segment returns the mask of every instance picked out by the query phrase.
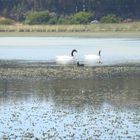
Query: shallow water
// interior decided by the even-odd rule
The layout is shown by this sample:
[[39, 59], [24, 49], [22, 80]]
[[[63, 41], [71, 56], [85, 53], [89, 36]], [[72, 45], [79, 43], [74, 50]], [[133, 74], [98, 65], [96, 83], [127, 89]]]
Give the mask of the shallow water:
[[42, 139], [76, 139], [107, 139], [105, 140], [114, 139], [132, 139], [139, 140], [140, 138], [140, 77], [123, 77], [115, 78], [111, 77], [106, 79], [86, 80], [52, 80], [54, 81], [32, 79], [16, 80], [1, 79], [0, 82], [0, 139], [4, 138], [13, 139], [33, 139], [37, 138]]
[[78, 50], [78, 54], [76, 54], [76, 59], [79, 61], [83, 61], [85, 53], [86, 54], [98, 54], [98, 50], [102, 50], [101, 57], [102, 55], [102, 60], [103, 64], [130, 63], [139, 63], [140, 61], [140, 38], [92, 38], [88, 38], [68, 37], [0, 37], [0, 59], [7, 60], [20, 60], [41, 61], [51, 61], [55, 62], [56, 56], [63, 55], [70, 55], [72, 49], [76, 49]]

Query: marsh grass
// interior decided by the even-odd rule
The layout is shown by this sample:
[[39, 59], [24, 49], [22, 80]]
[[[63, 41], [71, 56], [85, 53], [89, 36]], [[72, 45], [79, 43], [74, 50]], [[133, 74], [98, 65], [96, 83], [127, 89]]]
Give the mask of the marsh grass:
[[50, 33], [57, 32], [55, 33], [64, 32], [70, 32], [74, 33], [79, 32], [140, 32], [140, 22], [134, 22], [130, 23], [126, 23], [110, 24], [99, 24], [81, 25], [24, 25], [20, 24], [14, 25], [0, 25], [0, 32], [45, 32]]

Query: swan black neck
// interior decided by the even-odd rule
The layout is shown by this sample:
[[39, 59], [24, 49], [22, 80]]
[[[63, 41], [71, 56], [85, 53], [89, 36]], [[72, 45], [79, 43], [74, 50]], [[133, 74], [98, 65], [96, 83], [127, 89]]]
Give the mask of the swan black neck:
[[99, 50], [99, 56], [101, 56], [101, 50]]
[[74, 52], [78, 52], [77, 51], [75, 48], [74, 50], [72, 50], [71, 54], [72, 58], [74, 56]]

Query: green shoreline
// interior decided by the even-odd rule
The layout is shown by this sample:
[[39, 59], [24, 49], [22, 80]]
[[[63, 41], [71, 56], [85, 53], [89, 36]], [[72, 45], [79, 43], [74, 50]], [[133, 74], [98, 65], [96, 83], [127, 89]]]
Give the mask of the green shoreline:
[[99, 37], [140, 37], [140, 22], [133, 22], [129, 23], [118, 23], [114, 24], [108, 23], [100, 24], [102, 23], [97, 24], [93, 24], [81, 25], [83, 24], [75, 25], [25, 25], [21, 24], [11, 25], [0, 25], [0, 37], [5, 36], [30, 36], [47, 37], [51, 36], [60, 37]]
[[119, 37], [126, 38], [140, 38], [140, 32], [0, 32], [0, 37], [84, 37], [99, 38], [121, 38]]

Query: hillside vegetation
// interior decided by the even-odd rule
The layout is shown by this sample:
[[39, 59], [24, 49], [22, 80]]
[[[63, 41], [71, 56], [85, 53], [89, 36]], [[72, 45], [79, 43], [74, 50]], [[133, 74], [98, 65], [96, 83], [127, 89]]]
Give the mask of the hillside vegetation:
[[[128, 22], [135, 21], [140, 19], [140, 1], [138, 0], [0, 0], [0, 24], [4, 24], [6, 25], [13, 24], [13, 21], [31, 25], [38, 24], [58, 24], [83, 24], [94, 23], [94, 21], [99, 21], [103, 23], [113, 23]], [[1, 21], [1, 17], [7, 18], [3, 21]]]

